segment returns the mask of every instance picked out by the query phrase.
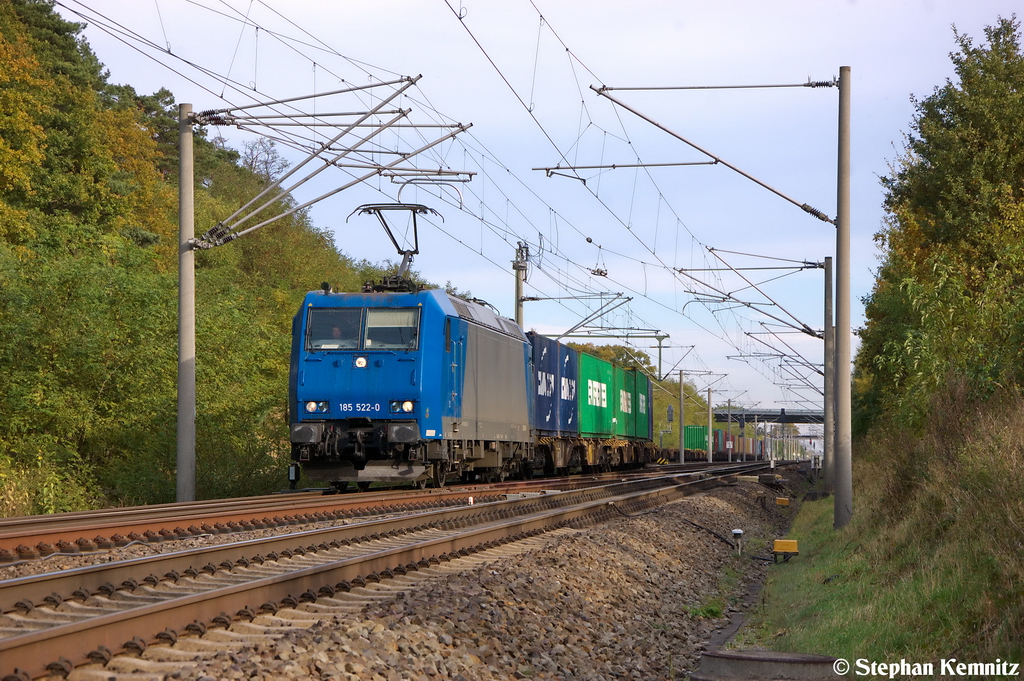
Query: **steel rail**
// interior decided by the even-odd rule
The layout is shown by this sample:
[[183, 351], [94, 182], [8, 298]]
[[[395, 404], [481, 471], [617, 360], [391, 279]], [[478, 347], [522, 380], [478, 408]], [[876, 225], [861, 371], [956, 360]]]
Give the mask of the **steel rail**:
[[[574, 497], [601, 496], [597, 499], [585, 499], [561, 508], [545, 510], [511, 519], [486, 522], [457, 535], [438, 538], [320, 565], [303, 568], [287, 574], [259, 578], [252, 581], [66, 624], [0, 640], [1, 673], [33, 678], [45, 675], [62, 651], [66, 662], [75, 665], [89, 662], [91, 652], [104, 648], [114, 652], [122, 651], [128, 643], [151, 631], [148, 641], [157, 640], [157, 631], [185, 631], [187, 624], [213, 622], [215, 618], [234, 618], [226, 613], [249, 612], [280, 601], [297, 593], [314, 600], [321, 587], [338, 584], [424, 560], [463, 552], [472, 553], [481, 545], [509, 542], [524, 536], [579, 522], [602, 512], [610, 513], [610, 505], [639, 504], [647, 507], [683, 496], [687, 491], [703, 489], [719, 481], [767, 465], [762, 463], [726, 467], [712, 478], [682, 481], [675, 476], [647, 481], [621, 483], [575, 493], [561, 493]], [[518, 501], [523, 507], [537, 500], [531, 498]], [[630, 492], [630, 486], [648, 488]]]
[[[591, 499], [598, 495], [607, 496], [610, 485], [517, 499], [407, 513], [399, 516], [259, 538], [214, 545], [138, 558], [0, 581], [0, 614], [14, 610], [18, 602], [42, 603], [47, 596], [57, 594], [66, 600], [71, 599], [75, 591], [98, 592], [107, 585], [121, 585], [133, 580], [140, 584], [151, 575], [184, 574], [189, 570], [200, 571], [208, 565], [219, 566], [226, 562], [235, 563], [242, 559], [250, 560], [268, 554], [297, 550], [310, 550], [336, 542], [347, 543], [395, 533], [413, 532], [458, 521], [483, 522], [496, 516], [520, 515], [537, 505], [553, 506]], [[615, 486], [657, 484], [660, 477], [620, 482]], [[735, 474], [743, 468], [727, 468], [727, 474]]]
[[[191, 525], [264, 522], [277, 516], [280, 527], [295, 523], [295, 516], [321, 514], [323, 518], [310, 517], [297, 519], [302, 522], [333, 521], [332, 514], [363, 512], [372, 506], [399, 504], [406, 506], [420, 504], [438, 504], [464, 501], [469, 495], [483, 500], [510, 490], [543, 488], [550, 489], [577, 488], [583, 485], [599, 483], [604, 479], [630, 477], [637, 473], [619, 473], [565, 478], [472, 485], [461, 484], [445, 488], [417, 491], [412, 490], [342, 494], [326, 494], [318, 492], [278, 494], [240, 499], [195, 501], [0, 519], [0, 549], [15, 554], [18, 545], [56, 544], [61, 541], [73, 544], [80, 538], [92, 539], [98, 534], [109, 538], [114, 535], [144, 534], [148, 531], [158, 534], [163, 530], [173, 530]], [[662, 474], [683, 470], [698, 470], [707, 464], [686, 464], [683, 469], [669, 466], [658, 470]], [[397, 510], [386, 508], [377, 513], [389, 513]]]

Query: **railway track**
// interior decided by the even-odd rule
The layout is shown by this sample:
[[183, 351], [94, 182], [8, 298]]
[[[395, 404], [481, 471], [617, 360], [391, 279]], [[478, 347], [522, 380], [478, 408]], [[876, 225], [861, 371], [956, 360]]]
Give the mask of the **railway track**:
[[523, 492], [524, 498], [401, 513], [385, 518], [218, 545], [0, 582], [0, 671], [5, 681], [30, 679], [54, 673], [66, 675], [82, 665], [147, 666], [138, 660], [156, 643], [158, 649], [182, 643], [185, 650], [236, 643], [243, 637], [271, 635], [288, 621], [306, 622], [362, 604], [376, 591], [401, 590], [436, 573], [444, 564], [490, 553], [504, 554], [545, 533], [599, 521], [618, 511], [636, 512], [765, 465], [720, 466], [716, 471], [643, 478], [545, 494]]
[[[462, 485], [422, 491], [392, 490], [345, 494], [326, 494], [322, 491], [298, 492], [243, 499], [217, 500], [0, 519], [0, 567], [57, 553], [72, 555], [127, 545], [132, 542], [156, 543], [212, 534], [228, 534], [268, 528], [284, 528], [301, 524], [359, 518], [389, 513], [464, 505], [471, 495], [478, 502], [498, 500], [506, 494], [540, 489], [559, 490], [577, 489], [600, 484], [609, 480], [629, 479], [651, 475], [649, 471], [566, 477], [483, 485]], [[664, 475], [702, 470], [709, 464], [691, 464], [659, 467], [658, 472]]]

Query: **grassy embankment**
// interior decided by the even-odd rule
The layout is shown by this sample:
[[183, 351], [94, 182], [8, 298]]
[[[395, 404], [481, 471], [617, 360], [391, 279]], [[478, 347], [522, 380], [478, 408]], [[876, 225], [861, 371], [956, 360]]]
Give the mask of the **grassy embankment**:
[[857, 451], [854, 469], [854, 518], [844, 530], [833, 531], [833, 498], [803, 504], [788, 537], [799, 541], [800, 556], [773, 567], [756, 613], [733, 645], [832, 655], [850, 660], [933, 662], [954, 657], [962, 661], [993, 662], [997, 659], [1024, 662], [1024, 425], [1016, 418], [1024, 404], [1017, 398], [1000, 409], [961, 414], [931, 427], [921, 440], [908, 445], [901, 437], [876, 437]]

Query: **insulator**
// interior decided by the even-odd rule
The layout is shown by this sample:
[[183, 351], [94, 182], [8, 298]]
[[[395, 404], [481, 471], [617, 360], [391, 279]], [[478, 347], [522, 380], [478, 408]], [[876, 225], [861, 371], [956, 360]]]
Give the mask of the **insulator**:
[[202, 239], [207, 240], [214, 241], [223, 237], [229, 232], [228, 228], [223, 223], [219, 223], [208, 230], [202, 237]]
[[225, 236], [221, 239], [219, 239], [216, 245], [222, 245], [234, 240], [238, 238], [239, 234], [233, 233]]
[[825, 214], [819, 210], [807, 204], [801, 204], [801, 209], [819, 219], [826, 222], [832, 223], [833, 221]]
[[834, 78], [829, 81], [812, 81], [808, 78], [808, 82], [803, 85], [806, 87], [816, 88], [829, 87], [838, 87], [838, 78]]

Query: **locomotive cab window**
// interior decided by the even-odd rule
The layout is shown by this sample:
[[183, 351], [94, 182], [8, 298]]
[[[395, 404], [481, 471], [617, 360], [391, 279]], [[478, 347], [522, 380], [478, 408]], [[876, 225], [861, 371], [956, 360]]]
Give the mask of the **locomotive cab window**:
[[367, 315], [364, 339], [364, 350], [389, 350], [393, 349], [412, 350], [417, 348], [419, 318], [418, 309], [392, 309], [372, 308], [367, 310]]
[[307, 351], [358, 349], [359, 344], [362, 316], [362, 308], [310, 308], [308, 313], [307, 332]]

